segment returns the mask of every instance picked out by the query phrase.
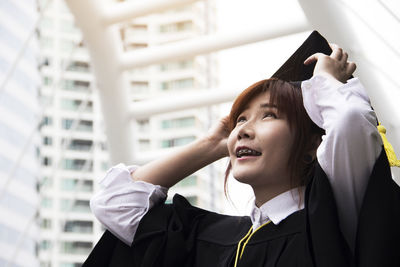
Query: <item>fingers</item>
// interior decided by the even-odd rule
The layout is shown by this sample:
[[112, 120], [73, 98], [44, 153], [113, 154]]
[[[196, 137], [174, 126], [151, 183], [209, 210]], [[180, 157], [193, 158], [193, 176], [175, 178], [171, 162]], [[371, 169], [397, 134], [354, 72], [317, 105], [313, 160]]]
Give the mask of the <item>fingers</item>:
[[313, 63], [314, 62], [318, 61], [318, 60], [321, 56], [325, 56], [324, 54], [320, 53], [316, 53], [312, 55], [307, 58], [304, 62], [305, 65], [309, 65]]
[[348, 63], [346, 67], [346, 72], [347, 72], [349, 76], [353, 74], [356, 69], [356, 64], [353, 62], [348, 62]]

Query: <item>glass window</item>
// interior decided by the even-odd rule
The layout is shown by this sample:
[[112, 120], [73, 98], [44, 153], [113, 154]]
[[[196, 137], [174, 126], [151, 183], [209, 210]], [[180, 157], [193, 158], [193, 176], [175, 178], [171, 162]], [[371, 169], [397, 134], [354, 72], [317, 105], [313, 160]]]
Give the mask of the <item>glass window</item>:
[[61, 207], [60, 207], [62, 211], [82, 212], [86, 213], [90, 213], [90, 207], [89, 200], [79, 200], [65, 199], [61, 199]]
[[52, 117], [48, 116], [44, 116], [43, 119], [43, 124], [49, 126], [53, 124], [53, 120]]
[[169, 81], [165, 81], [161, 83], [161, 89], [164, 90], [175, 90], [193, 88], [194, 86], [194, 78], [183, 78], [185, 79], [181, 79]]
[[52, 244], [50, 240], [42, 240], [40, 243], [40, 249], [43, 250], [47, 250], [51, 249]]
[[43, 79], [43, 84], [47, 86], [51, 86], [53, 83], [53, 78], [46, 76], [44, 76]]
[[84, 106], [84, 110], [87, 111], [91, 112], [93, 109], [93, 105], [92, 101], [85, 101], [74, 99], [65, 99], [65, 98], [61, 100], [61, 107], [66, 110], [71, 110], [76, 111], [80, 108]]
[[150, 127], [150, 124], [149, 119], [146, 119], [142, 120], [137, 120], [137, 123], [139, 131], [149, 131]]
[[[78, 124], [75, 129], [75, 130], [80, 131], [90, 132], [93, 131], [93, 121], [85, 120], [79, 120]], [[74, 122], [74, 120], [70, 119], [62, 119], [61, 124], [63, 129], [67, 130], [71, 129], [72, 126]]]
[[46, 218], [42, 218], [41, 220], [40, 227], [43, 229], [51, 229], [52, 227], [52, 223], [51, 219]]
[[196, 186], [197, 184], [197, 176], [193, 175], [192, 175], [190, 176], [189, 176], [182, 180], [178, 183], [177, 182], [176, 186], [181, 187]]
[[86, 81], [74, 80], [62, 80], [61, 84], [61, 88], [65, 90], [77, 91], [82, 92], [88, 92], [90, 89], [90, 82]]
[[67, 70], [71, 71], [84, 72], [89, 72], [89, 70], [90, 66], [88, 62], [80, 61], [73, 61], [68, 65]]
[[62, 162], [62, 167], [64, 170], [68, 170], [87, 171], [92, 171], [93, 167], [93, 162], [82, 159], [63, 159]]
[[177, 118], [176, 119], [164, 120], [161, 122], [161, 127], [162, 129], [181, 128], [191, 127], [195, 125], [195, 117], [193, 116], [189, 117]]
[[67, 220], [64, 225], [64, 232], [73, 233], [92, 233], [93, 231], [93, 222], [89, 221], [70, 220]]
[[192, 69], [194, 64], [194, 60], [192, 59], [188, 60], [184, 60], [160, 64], [160, 70], [164, 72], [165, 71], [181, 70], [188, 69]]
[[146, 151], [150, 149], [150, 140], [148, 139], [139, 139], [139, 150], [144, 151]]
[[42, 197], [41, 202], [41, 207], [46, 208], [51, 208], [53, 204], [53, 202], [51, 198], [47, 197]]
[[42, 165], [45, 166], [51, 166], [52, 164], [52, 158], [46, 156], [42, 158]]
[[53, 144], [53, 140], [52, 137], [46, 136], [44, 136], [42, 140], [43, 145], [47, 146], [51, 146]]
[[180, 32], [191, 31], [193, 26], [193, 25], [192, 21], [183, 21], [179, 22], [173, 23], [168, 24], [160, 25], [159, 31], [162, 33], [175, 33]]
[[88, 255], [92, 248], [92, 242], [72, 241], [64, 241], [66, 242], [61, 242], [61, 252], [64, 253], [69, 254], [73, 254]]
[[61, 181], [61, 189], [64, 191], [73, 191], [88, 192], [92, 192], [93, 190], [93, 181], [91, 180], [79, 179], [67, 178], [63, 178]]
[[137, 94], [144, 93], [148, 92], [149, 84], [149, 82], [145, 81], [131, 81], [131, 91], [133, 94]]
[[174, 138], [170, 139], [162, 140], [161, 146], [164, 148], [180, 146], [185, 145], [195, 140], [195, 137], [193, 136], [189, 136], [187, 137]]
[[81, 151], [89, 151], [91, 150], [93, 145], [93, 141], [91, 140], [75, 139], [73, 139], [69, 141], [68, 149], [72, 150]]

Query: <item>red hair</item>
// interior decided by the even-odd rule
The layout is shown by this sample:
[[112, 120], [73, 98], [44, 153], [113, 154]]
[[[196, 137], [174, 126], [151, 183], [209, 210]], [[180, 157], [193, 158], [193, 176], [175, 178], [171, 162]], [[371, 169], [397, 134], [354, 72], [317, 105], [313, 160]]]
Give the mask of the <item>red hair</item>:
[[[263, 93], [269, 92], [270, 97], [269, 102], [277, 106], [278, 112], [286, 115], [290, 129], [294, 135], [294, 141], [287, 167], [290, 169], [291, 179], [291, 183], [293, 187], [307, 184], [309, 175], [313, 169], [315, 162], [305, 162], [306, 155], [317, 146], [315, 141], [315, 137], [320, 138], [324, 132], [321, 128], [314, 124], [307, 114], [303, 104], [301, 89], [298, 84], [286, 82], [275, 78], [258, 81], [246, 89], [236, 98], [233, 104], [229, 115], [228, 128], [230, 133], [235, 127], [238, 116], [246, 109], [251, 100]], [[227, 194], [226, 184], [231, 168], [231, 163], [229, 163], [225, 175], [224, 189]]]

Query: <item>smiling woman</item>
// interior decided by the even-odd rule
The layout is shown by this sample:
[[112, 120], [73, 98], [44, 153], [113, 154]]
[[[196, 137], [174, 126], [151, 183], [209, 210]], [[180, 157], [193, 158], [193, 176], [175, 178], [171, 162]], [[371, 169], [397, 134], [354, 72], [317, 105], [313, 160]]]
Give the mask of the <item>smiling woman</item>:
[[[300, 61], [300, 74], [308, 73], [302, 82], [293, 83], [273, 78], [258, 82], [246, 89], [235, 101], [229, 116], [223, 118], [205, 137], [198, 139], [167, 156], [139, 167], [130, 167], [120, 164], [110, 169], [101, 183], [105, 187], [91, 199], [91, 209], [107, 229], [83, 266], [219, 266], [226, 267], [249, 266], [254, 267], [329, 266], [400, 266], [400, 259], [395, 248], [400, 235], [399, 227], [400, 189], [391, 179], [389, 166], [376, 125], [376, 118], [363, 87], [357, 77], [348, 80], [355, 69], [354, 63], [347, 61], [348, 55], [339, 47], [332, 45], [332, 52], [328, 55], [312, 52], [295, 54], [309, 54]], [[193, 207], [182, 197], [177, 194], [171, 204], [165, 203], [168, 188], [210, 163], [227, 156], [231, 159], [227, 174], [231, 170], [235, 179], [251, 186], [256, 196], [250, 216], [228, 216]], [[284, 68], [296, 71], [285, 63]], [[311, 37], [321, 38], [316, 32]], [[314, 67], [304, 66], [316, 63]]]
[[[309, 117], [304, 109], [301, 91], [295, 84], [276, 79], [270, 79], [257, 82], [242, 92], [236, 99], [232, 107], [229, 117], [228, 128], [231, 133], [228, 140], [228, 144], [231, 160], [226, 172], [225, 185], [232, 166], [235, 162], [234, 148], [235, 144], [240, 147], [244, 146], [261, 145], [253, 142], [268, 142], [274, 145], [266, 148], [263, 155], [270, 157], [261, 159], [265, 170], [258, 176], [263, 177], [264, 186], [268, 186], [270, 194], [261, 193], [257, 198], [267, 200], [278, 194], [298, 186], [303, 186], [307, 184], [307, 180], [314, 164], [316, 150], [323, 132]], [[258, 115], [259, 127], [249, 128], [248, 118], [251, 114]], [[285, 175], [272, 172], [278, 168], [288, 171]], [[253, 131], [258, 129], [264, 131], [255, 137]], [[233, 176], [240, 181], [240, 176], [233, 169]], [[273, 185], [271, 178], [277, 180], [275, 184], [276, 190], [271, 190]], [[245, 175], [248, 179], [250, 174], [247, 170]], [[263, 137], [263, 140], [259, 140], [259, 136]], [[259, 184], [256, 189], [261, 189]], [[239, 159], [238, 163], [243, 160]]]

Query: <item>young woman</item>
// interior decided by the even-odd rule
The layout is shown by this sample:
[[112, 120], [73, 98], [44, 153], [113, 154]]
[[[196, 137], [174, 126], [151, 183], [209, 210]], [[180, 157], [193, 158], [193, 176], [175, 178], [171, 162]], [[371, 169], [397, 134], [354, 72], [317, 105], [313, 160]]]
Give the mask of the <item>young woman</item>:
[[[102, 182], [104, 189], [91, 199], [92, 211], [108, 230], [83, 266], [285, 266], [352, 266], [359, 263], [357, 233], [358, 219], [369, 179], [376, 163], [382, 157], [382, 142], [376, 127], [376, 117], [370, 105], [368, 97], [358, 79], [347, 80], [355, 70], [355, 64], [347, 61], [348, 55], [340, 48], [334, 45], [332, 55], [314, 54], [306, 60], [305, 64], [316, 62], [313, 78], [301, 83], [301, 88], [294, 84], [272, 78], [255, 83], [244, 91], [236, 100], [228, 117], [223, 118], [206, 136], [182, 148], [173, 154], [140, 167], [127, 167], [121, 164], [111, 168]], [[164, 204], [168, 188], [203, 167], [226, 156], [230, 158], [229, 170], [238, 181], [248, 184], [253, 188], [255, 199], [253, 208], [249, 217], [226, 216], [193, 207], [182, 197], [175, 195], [173, 204]]]

